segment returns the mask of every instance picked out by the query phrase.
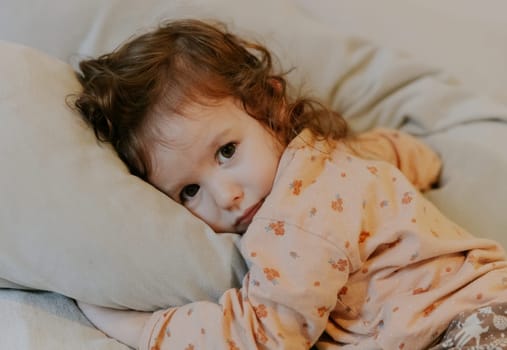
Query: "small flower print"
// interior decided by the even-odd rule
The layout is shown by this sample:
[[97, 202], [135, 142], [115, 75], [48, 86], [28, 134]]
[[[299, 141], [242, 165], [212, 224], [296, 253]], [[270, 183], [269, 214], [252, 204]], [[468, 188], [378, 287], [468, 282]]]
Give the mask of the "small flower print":
[[270, 223], [268, 227], [266, 227], [266, 231], [269, 232], [274, 232], [276, 236], [281, 236], [285, 234], [284, 222], [282, 221], [278, 221]]
[[336, 199], [331, 202], [331, 208], [335, 211], [342, 212], [343, 210], [343, 199], [338, 195], [336, 195]]
[[310, 210], [309, 215], [310, 217], [314, 217], [316, 214], [317, 213], [317, 209], [314, 207], [313, 206]]
[[273, 282], [275, 285], [277, 282], [277, 280], [280, 276], [279, 272], [276, 269], [272, 268], [264, 268], [263, 271], [265, 275], [267, 280]]
[[256, 307], [253, 307], [255, 313], [258, 318], [263, 318], [268, 316], [268, 313], [265, 305], [264, 304], [260, 304]]
[[299, 195], [301, 191], [302, 184], [302, 180], [295, 180], [288, 186], [291, 188], [292, 192], [292, 194], [297, 195]]
[[367, 166], [368, 171], [372, 174], [375, 175], [377, 175], [378, 171], [378, 168], [374, 166]]
[[348, 291], [348, 288], [345, 286], [341, 288], [338, 294], [338, 298], [339, 297], [346, 295]]
[[340, 271], [345, 271], [348, 265], [348, 261], [345, 259], [341, 259], [335, 260], [331, 259], [327, 262], [332, 266], [333, 269], [337, 269]]
[[379, 204], [380, 207], [383, 208], [387, 207], [389, 203], [387, 200], [382, 200]]
[[323, 306], [317, 308], [317, 312], [319, 316], [320, 317], [322, 318], [329, 310], [330, 308]]
[[413, 200], [412, 193], [410, 192], [406, 192], [403, 194], [402, 203], [403, 204], [408, 204]]
[[195, 348], [193, 344], [188, 344], [188, 346], [184, 349], [187, 350], [194, 350]]

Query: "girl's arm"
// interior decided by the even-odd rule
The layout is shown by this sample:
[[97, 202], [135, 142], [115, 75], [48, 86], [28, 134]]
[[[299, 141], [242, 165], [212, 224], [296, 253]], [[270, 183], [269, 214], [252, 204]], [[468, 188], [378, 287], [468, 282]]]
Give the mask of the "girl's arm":
[[398, 167], [414, 186], [418, 189], [422, 191], [428, 190], [438, 182], [442, 165], [441, 160], [437, 153], [424, 143], [418, 139], [404, 132], [395, 129], [377, 128], [370, 131], [357, 135], [349, 144], [354, 152], [360, 157], [368, 159], [381, 160], [386, 161]]
[[244, 237], [242, 243], [244, 256], [252, 263], [240, 289], [231, 289], [225, 292], [217, 303], [204, 301], [196, 302], [179, 307], [155, 312], [148, 321], [139, 341], [139, 350], [157, 349], [161, 350], [182, 349], [278, 349], [309, 350], [324, 331], [330, 314], [337, 302], [338, 293], [348, 278], [349, 270], [349, 263], [342, 250], [323, 238], [303, 231], [292, 225], [286, 225], [282, 222], [259, 219], [253, 224], [255, 233]]
[[[207, 302], [196, 302], [179, 307], [150, 313], [109, 309], [78, 302], [79, 307], [94, 325], [108, 335], [132, 347], [143, 350], [156, 349], [162, 350], [179, 349], [246, 349], [275, 348], [297, 350], [309, 350], [325, 329], [329, 314], [336, 304], [336, 296], [348, 277], [349, 268], [347, 260], [342, 251], [325, 239], [305, 232], [294, 226], [286, 226], [280, 221], [258, 220], [254, 234], [242, 245], [248, 249], [247, 255], [252, 261], [251, 269], [243, 281], [243, 288], [227, 290], [217, 303]], [[333, 265], [338, 260], [340, 265]]]
[[93, 324], [109, 336], [133, 348], [137, 348], [140, 337], [146, 323], [153, 313], [147, 312], [119, 310], [97, 306], [78, 301], [77, 302], [79, 307], [92, 324]]

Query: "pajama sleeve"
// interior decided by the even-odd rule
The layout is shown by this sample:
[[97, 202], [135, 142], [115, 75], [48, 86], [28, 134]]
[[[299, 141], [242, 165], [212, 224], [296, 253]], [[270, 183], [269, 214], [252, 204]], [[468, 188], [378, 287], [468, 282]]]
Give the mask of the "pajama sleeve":
[[401, 171], [417, 189], [422, 191], [427, 190], [437, 183], [442, 165], [440, 157], [427, 145], [418, 139], [404, 132], [395, 129], [377, 128], [370, 131], [357, 135], [349, 144], [354, 153], [363, 158], [386, 161], [398, 167]]
[[238, 290], [232, 289], [225, 292], [217, 304], [209, 302], [198, 302], [155, 313], [145, 327], [139, 346], [143, 350], [186, 349], [192, 350], [203, 349], [249, 349], [309, 349], [318, 339], [325, 329], [330, 311], [335, 307], [338, 293], [348, 278], [349, 264], [342, 251], [334, 244], [319, 236], [282, 221], [272, 221], [260, 218], [255, 220], [243, 238], [242, 250], [250, 265], [250, 269], [243, 282], [242, 288]]

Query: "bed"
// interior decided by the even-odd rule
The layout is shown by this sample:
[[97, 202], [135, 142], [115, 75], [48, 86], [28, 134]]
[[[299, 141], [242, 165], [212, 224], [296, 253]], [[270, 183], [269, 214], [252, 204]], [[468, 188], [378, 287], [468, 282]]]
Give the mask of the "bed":
[[444, 165], [440, 186], [426, 194], [447, 215], [474, 234], [499, 240], [507, 248], [507, 154], [507, 46], [506, 5], [502, 0], [470, 1], [419, 1], [385, 0], [381, 2], [328, 0], [259, 1], [215, 0], [170, 1], [100, 0], [78, 1], [4, 0], [0, 12], [0, 119], [0, 149], [2, 169], [0, 182], [0, 349], [41, 350], [68, 349], [127, 350], [126, 346], [104, 335], [90, 324], [76, 306], [74, 298], [111, 307], [151, 310], [199, 299], [216, 299], [226, 287], [237, 286], [246, 269], [237, 251], [237, 236], [216, 235], [150, 186], [131, 176], [109, 147], [95, 143], [94, 135], [64, 101], [79, 89], [72, 71], [80, 58], [109, 51], [132, 34], [144, 30], [167, 18], [195, 17], [221, 20], [235, 31], [267, 44], [275, 53], [282, 68], [296, 67], [289, 74], [290, 81], [339, 110], [349, 121], [354, 130], [361, 131], [379, 125], [403, 129], [431, 144], [443, 157]]

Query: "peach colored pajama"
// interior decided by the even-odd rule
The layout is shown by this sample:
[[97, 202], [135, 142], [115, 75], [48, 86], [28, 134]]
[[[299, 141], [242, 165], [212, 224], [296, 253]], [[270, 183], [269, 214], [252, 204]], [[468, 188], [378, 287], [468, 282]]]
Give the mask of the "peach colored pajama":
[[507, 265], [503, 249], [495, 242], [474, 237], [440, 213], [417, 189], [427, 189], [439, 174], [440, 160], [431, 150], [408, 135], [388, 130], [379, 130], [360, 136], [354, 141], [325, 142], [320, 140], [306, 129], [293, 140], [282, 156], [273, 189], [241, 240], [241, 251], [249, 266], [241, 288], [226, 291], [217, 303], [200, 302], [156, 312], [145, 326], [139, 347], [144, 350], [250, 349], [308, 349], [315, 344], [318, 349], [425, 349], [446, 330], [451, 320], [462, 311], [475, 309], [496, 302], [507, 302]]

